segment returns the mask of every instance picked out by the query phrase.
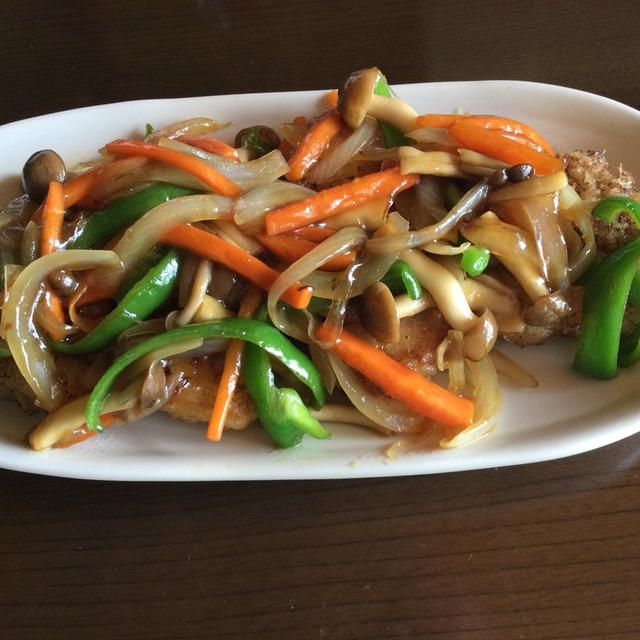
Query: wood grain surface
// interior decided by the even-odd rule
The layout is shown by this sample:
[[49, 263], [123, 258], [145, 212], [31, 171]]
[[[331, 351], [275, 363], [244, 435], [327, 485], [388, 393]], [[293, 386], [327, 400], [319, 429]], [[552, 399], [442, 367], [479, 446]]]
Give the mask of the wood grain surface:
[[[0, 472], [0, 639], [73, 638], [135, 639], [396, 640], [408, 638], [490, 640], [631, 639], [640, 637], [640, 435], [599, 450], [549, 463], [462, 473], [379, 480], [245, 483], [100, 483]], [[57, 2], [5, 0], [0, 4], [0, 123], [58, 110], [129, 99], [332, 87], [351, 70], [377, 64], [393, 83], [502, 78], [554, 83], [592, 91], [640, 108], [640, 46], [637, 34], [637, 2], [397, 2], [165, 1]]]

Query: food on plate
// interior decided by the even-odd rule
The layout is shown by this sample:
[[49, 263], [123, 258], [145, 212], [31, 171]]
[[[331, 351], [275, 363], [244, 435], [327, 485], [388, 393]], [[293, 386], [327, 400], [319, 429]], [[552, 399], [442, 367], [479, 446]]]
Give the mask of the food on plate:
[[0, 393], [16, 400], [26, 410], [43, 410], [28, 438], [33, 449], [76, 444], [110, 426], [132, 422], [159, 410], [188, 422], [204, 422], [209, 440], [220, 441], [225, 429], [243, 429], [258, 421], [277, 447], [295, 447], [304, 436], [328, 438], [332, 423], [348, 422], [381, 432], [438, 441], [443, 448], [469, 444], [491, 432], [501, 408], [500, 377], [535, 388], [536, 378], [499, 350], [501, 341], [534, 346], [563, 335], [576, 338], [574, 368], [578, 374], [608, 379], [640, 358], [640, 206], [634, 179], [621, 168], [612, 167], [601, 150], [557, 150], [535, 128], [502, 115], [419, 113], [395, 95], [377, 68], [352, 73], [337, 92], [329, 92], [325, 111], [302, 115], [275, 128], [258, 123], [235, 131], [233, 125], [202, 116], [141, 132], [140, 139], [108, 140], [96, 158], [71, 167], [52, 149], [39, 150], [26, 160], [22, 177], [24, 193], [0, 211], [0, 252], [4, 292], [0, 330]]

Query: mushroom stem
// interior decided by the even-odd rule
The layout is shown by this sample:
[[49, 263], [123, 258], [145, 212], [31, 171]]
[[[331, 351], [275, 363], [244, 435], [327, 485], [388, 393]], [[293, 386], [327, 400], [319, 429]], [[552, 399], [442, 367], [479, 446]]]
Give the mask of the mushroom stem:
[[400, 99], [372, 94], [367, 113], [372, 116], [388, 122], [399, 128], [404, 133], [415, 130], [416, 120], [418, 114], [412, 107]]
[[411, 298], [406, 294], [396, 296], [394, 300], [396, 307], [397, 315], [399, 319], [413, 316], [436, 305], [430, 293], [423, 291], [423, 295], [418, 299], [415, 300]]

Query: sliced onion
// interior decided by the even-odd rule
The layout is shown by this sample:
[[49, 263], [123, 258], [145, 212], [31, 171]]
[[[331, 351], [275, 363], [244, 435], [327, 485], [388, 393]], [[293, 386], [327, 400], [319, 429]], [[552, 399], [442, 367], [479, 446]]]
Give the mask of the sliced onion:
[[470, 371], [473, 388], [474, 418], [473, 424], [451, 438], [443, 438], [439, 443], [441, 447], [446, 448], [465, 446], [477, 441], [487, 435], [495, 426], [502, 403], [502, 398], [498, 383], [496, 370], [490, 357], [486, 356], [478, 362], [466, 361]]
[[250, 235], [241, 230], [235, 223], [229, 220], [215, 220], [208, 223], [208, 225], [217, 235], [230, 244], [234, 245], [251, 255], [255, 255], [263, 251], [263, 245], [256, 240]]
[[[297, 282], [307, 282], [309, 276], [330, 259], [354, 247], [361, 246], [367, 239], [366, 232], [358, 227], [351, 227], [338, 231], [330, 236], [282, 272], [270, 288], [267, 301], [269, 314], [273, 323], [282, 331], [300, 340], [307, 341], [306, 329], [302, 330], [300, 326], [293, 324], [289, 318], [277, 308], [277, 304], [284, 292], [292, 285]], [[332, 280], [338, 276], [332, 275]]]
[[515, 361], [499, 350], [494, 349], [489, 353], [498, 374], [505, 377], [518, 386], [528, 388], [537, 388], [539, 383], [535, 376], [525, 369]]
[[378, 133], [378, 128], [374, 119], [366, 118], [361, 125], [354, 130], [345, 140], [338, 144], [327, 152], [308, 173], [306, 179], [311, 182], [317, 184], [325, 184], [352, 159], [354, 155], [360, 151], [370, 143]]
[[[29, 443], [32, 448], [39, 451], [71, 439], [85, 424], [85, 411], [88, 395], [75, 399], [61, 407], [49, 413], [29, 434]], [[110, 392], [105, 400], [103, 407], [103, 414], [134, 408], [138, 401], [138, 396], [141, 380], [137, 379], [123, 389]]]
[[[25, 228], [29, 220], [35, 209], [35, 205], [28, 196], [25, 194], [10, 201], [0, 212], [0, 266], [17, 262], [20, 247]], [[0, 271], [0, 279], [3, 274]]]
[[313, 417], [323, 423], [330, 422], [347, 424], [367, 427], [377, 431], [385, 435], [389, 435], [390, 430], [381, 426], [368, 418], [354, 407], [341, 404], [332, 404], [326, 403], [321, 409], [317, 410], [310, 409], [309, 412]]
[[318, 345], [313, 342], [309, 342], [308, 346], [310, 355], [312, 362], [320, 374], [324, 388], [325, 388], [328, 394], [332, 394], [334, 390], [336, 382], [336, 377], [328, 357], [327, 352]]
[[136, 187], [141, 185], [152, 180], [145, 175], [145, 168], [149, 168], [154, 166], [148, 159], [141, 156], [127, 156], [112, 161], [103, 165], [91, 187], [88, 195], [98, 203], [103, 203], [126, 194]]
[[316, 192], [301, 185], [284, 181], [277, 180], [254, 188], [242, 195], [235, 201], [233, 211], [233, 218], [236, 224], [246, 230], [255, 231], [261, 230], [264, 215], [267, 211], [303, 199]]
[[489, 191], [488, 181], [483, 179], [465, 194], [444, 218], [439, 222], [416, 231], [411, 231], [384, 238], [374, 238], [368, 241], [365, 249], [373, 253], [398, 253], [404, 249], [417, 247], [442, 237], [451, 230], [455, 228], [462, 219], [470, 215], [485, 202]]
[[191, 294], [186, 304], [182, 310], [173, 317], [172, 325], [178, 327], [188, 325], [192, 320], [194, 315], [201, 304], [206, 294], [212, 278], [212, 266], [210, 262], [206, 260], [200, 260], [192, 281], [191, 290]]
[[496, 211], [502, 219], [530, 231], [534, 239], [541, 267], [542, 273], [552, 290], [563, 290], [569, 285], [568, 270], [568, 257], [565, 239], [560, 229], [558, 217], [558, 201], [557, 194], [547, 194], [516, 200], [507, 200], [497, 204]]
[[463, 229], [463, 235], [475, 244], [486, 247], [492, 255], [496, 256], [518, 281], [532, 301], [550, 292], [541, 271], [539, 259], [532, 234], [526, 230], [504, 222], [491, 212], [487, 212], [469, 222]]
[[332, 353], [328, 355], [340, 386], [355, 408], [370, 420], [390, 431], [401, 433], [412, 433], [421, 431], [424, 418], [412, 412], [404, 405], [398, 401], [385, 395], [381, 391], [375, 392], [371, 390], [370, 383], [358, 372], [353, 370]]
[[214, 194], [186, 196], [173, 199], [154, 207], [128, 228], [113, 249], [119, 255], [125, 271], [109, 270], [100, 270], [89, 275], [89, 282], [92, 287], [116, 287], [128, 269], [135, 265], [140, 258], [148, 253], [164, 234], [177, 225], [181, 224], [230, 217], [233, 199]]
[[145, 141], [156, 143], [163, 138], [171, 138], [188, 134], [195, 135], [213, 132], [229, 126], [230, 122], [222, 123], [209, 118], [201, 117], [196, 117], [173, 123], [153, 131], [145, 137]]
[[436, 350], [437, 362], [438, 370], [443, 371], [448, 370], [449, 374], [449, 379], [448, 390], [457, 395], [463, 394], [466, 386], [466, 376], [463, 349], [464, 333], [458, 330], [449, 330], [446, 337], [441, 343]]
[[383, 224], [389, 206], [387, 199], [379, 199], [328, 218], [322, 223], [325, 227], [336, 230], [352, 226], [358, 226], [369, 231], [375, 231]]
[[121, 264], [118, 255], [111, 251], [83, 250], [68, 250], [45, 255], [30, 264], [19, 274], [9, 292], [8, 298], [2, 309], [2, 325], [6, 330], [6, 339], [14, 360], [24, 378], [34, 392], [38, 405], [49, 412], [58, 407], [61, 400], [62, 389], [55, 375], [55, 363], [52, 355], [38, 331], [34, 321], [34, 315], [38, 300], [43, 289], [43, 282], [50, 273], [58, 269], [78, 270], [102, 267], [116, 272]]
[[582, 247], [576, 251], [570, 251], [568, 269], [569, 280], [574, 283], [595, 261], [597, 257], [597, 250], [592, 220], [590, 213], [592, 207], [591, 203], [580, 201], [569, 208], [560, 210], [561, 223], [567, 224], [577, 228], [581, 237]]
[[38, 257], [39, 253], [41, 233], [41, 226], [33, 220], [30, 220], [25, 227], [20, 243], [20, 260], [22, 264], [28, 264], [32, 262]]
[[471, 246], [471, 242], [464, 242], [458, 245], [453, 245], [445, 241], [437, 240], [432, 242], [422, 245], [422, 250], [428, 253], [444, 256], [453, 256], [462, 254]]
[[169, 138], [162, 138], [158, 145], [197, 157], [246, 191], [261, 185], [270, 183], [286, 174], [290, 168], [280, 150], [274, 150], [256, 159], [244, 163], [222, 157]]
[[491, 194], [489, 198], [490, 203], [494, 203], [516, 198], [526, 198], [548, 194], [564, 189], [568, 184], [567, 176], [563, 170], [552, 174], [534, 177], [519, 183], [511, 184], [495, 189]]

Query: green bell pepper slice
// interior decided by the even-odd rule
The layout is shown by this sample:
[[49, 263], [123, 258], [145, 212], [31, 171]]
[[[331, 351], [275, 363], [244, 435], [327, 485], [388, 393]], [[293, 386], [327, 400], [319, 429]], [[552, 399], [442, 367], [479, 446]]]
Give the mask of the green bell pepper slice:
[[381, 282], [388, 286], [393, 294], [407, 293], [412, 300], [416, 300], [422, 298], [422, 289], [420, 284], [408, 264], [402, 260], [396, 260], [390, 267], [386, 274], [381, 278]]
[[[257, 345], [247, 342], [243, 354], [243, 381], [264, 429], [277, 447], [288, 448], [298, 445], [305, 433], [320, 439], [329, 437], [329, 433], [324, 428], [316, 419], [312, 417], [297, 391], [291, 388], [277, 388], [268, 353]], [[266, 308], [262, 306], [255, 315], [255, 319], [269, 326]]]
[[86, 249], [101, 245], [120, 231], [131, 225], [147, 212], [162, 203], [175, 198], [199, 193], [194, 190], [166, 183], [157, 183], [131, 195], [120, 198], [110, 203], [102, 209], [93, 212], [78, 234], [68, 245], [67, 249]]
[[[411, 141], [407, 139], [403, 132], [396, 126], [384, 120], [377, 119], [377, 123], [380, 130], [385, 148], [392, 148], [411, 144]], [[374, 94], [386, 97], [392, 97], [392, 95], [385, 77], [379, 72], [373, 90]]]
[[87, 429], [101, 431], [100, 415], [101, 409], [113, 383], [124, 369], [147, 353], [174, 343], [192, 339], [229, 338], [237, 338], [256, 345], [287, 367], [299, 381], [309, 388], [315, 405], [319, 407], [324, 403], [325, 394], [319, 374], [307, 356], [298, 349], [279, 331], [275, 328], [252, 318], [227, 318], [219, 320], [176, 328], [150, 338], [134, 346], [114, 360], [110, 367], [105, 371], [88, 398], [85, 413]]
[[273, 151], [276, 147], [261, 135], [262, 126], [256, 124], [255, 126], [248, 128], [248, 130], [240, 136], [239, 145], [242, 149], [246, 149], [249, 153], [251, 158], [259, 158]]
[[288, 448], [298, 445], [305, 433], [317, 438], [327, 438], [329, 434], [316, 419], [312, 417], [296, 390], [289, 388], [277, 388], [268, 353], [255, 344], [246, 343], [243, 354], [243, 380], [263, 428], [277, 447]]
[[382, 119], [377, 119], [377, 123], [380, 130], [385, 148], [393, 148], [395, 147], [411, 145], [412, 143], [398, 127]]
[[[585, 287], [579, 342], [573, 365], [577, 371], [596, 378], [610, 378], [615, 376], [619, 366], [628, 366], [640, 359], [640, 330], [636, 329], [632, 334], [621, 335], [622, 320], [630, 295], [634, 299], [640, 265], [640, 236], [620, 248], [594, 267]], [[640, 229], [640, 204], [630, 198], [612, 197], [603, 200], [593, 209], [592, 215], [608, 222], [614, 221], [622, 211], [627, 211]]]
[[128, 290], [119, 303], [92, 331], [76, 342], [52, 342], [52, 347], [58, 351], [71, 354], [80, 354], [98, 351], [106, 346], [123, 331], [137, 323], [144, 320], [167, 300], [173, 291], [178, 278], [180, 259], [177, 251], [171, 248], [156, 265], [152, 266], [142, 278]]

